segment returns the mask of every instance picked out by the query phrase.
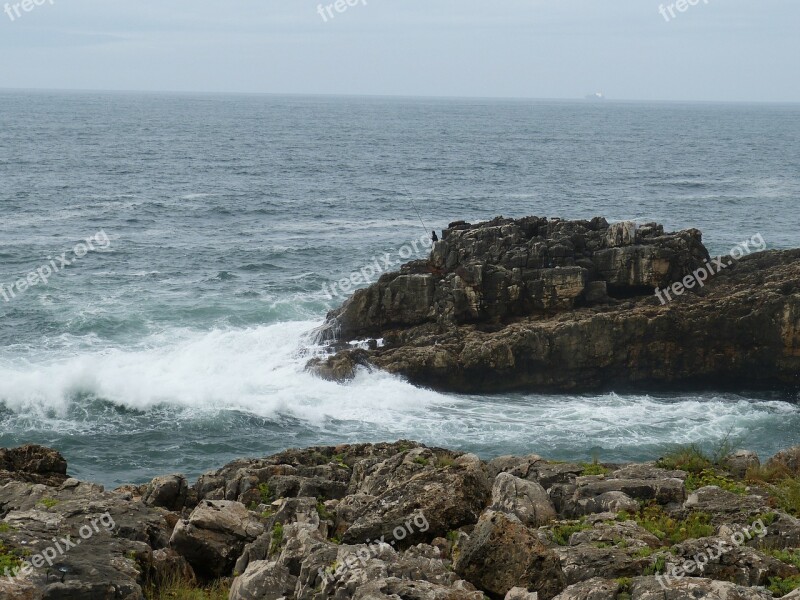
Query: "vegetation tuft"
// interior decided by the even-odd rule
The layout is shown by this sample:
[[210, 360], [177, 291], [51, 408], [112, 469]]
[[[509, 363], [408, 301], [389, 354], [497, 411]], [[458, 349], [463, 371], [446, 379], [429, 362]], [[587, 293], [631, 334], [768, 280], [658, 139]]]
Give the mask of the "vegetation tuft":
[[567, 546], [570, 538], [572, 534], [592, 528], [590, 524], [583, 522], [574, 522], [555, 526], [552, 530], [554, 542], [561, 546]]
[[622, 521], [633, 520], [642, 527], [654, 535], [663, 542], [670, 545], [679, 543], [687, 540], [711, 536], [715, 530], [712, 524], [710, 515], [699, 511], [690, 513], [685, 519], [677, 519], [666, 514], [662, 507], [656, 504], [650, 504], [643, 507], [637, 515], [630, 515], [624, 512], [619, 513], [617, 519]]
[[201, 586], [194, 582], [187, 581], [184, 579], [175, 577], [157, 586], [149, 586], [145, 591], [146, 600], [228, 600], [230, 589], [230, 582], [226, 580], [220, 580]]
[[284, 531], [282, 523], [277, 523], [273, 526], [272, 533], [272, 540], [270, 548], [270, 555], [275, 554], [279, 551], [283, 543], [284, 535]]

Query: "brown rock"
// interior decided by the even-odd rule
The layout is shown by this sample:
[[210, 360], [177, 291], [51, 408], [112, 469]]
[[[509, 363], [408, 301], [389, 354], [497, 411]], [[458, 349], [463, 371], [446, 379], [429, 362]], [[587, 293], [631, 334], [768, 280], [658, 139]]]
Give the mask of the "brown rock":
[[564, 587], [565, 578], [557, 555], [541, 543], [535, 535], [517, 519], [496, 511], [487, 511], [482, 514], [469, 539], [461, 550], [453, 568], [458, 574], [478, 588], [496, 597], [503, 598], [513, 587], [522, 587], [530, 591], [538, 592], [540, 598], [548, 600], [558, 594]]

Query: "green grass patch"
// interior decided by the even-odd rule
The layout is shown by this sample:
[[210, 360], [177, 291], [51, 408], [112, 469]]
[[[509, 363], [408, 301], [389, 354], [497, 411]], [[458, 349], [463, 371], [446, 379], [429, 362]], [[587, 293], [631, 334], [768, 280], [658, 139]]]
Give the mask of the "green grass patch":
[[747, 494], [746, 486], [722, 475], [712, 468], [708, 468], [703, 470], [699, 473], [690, 472], [685, 483], [687, 490], [690, 492], [706, 486], [716, 486], [730, 492], [741, 495]]
[[272, 540], [270, 548], [270, 555], [275, 554], [279, 551], [283, 543], [284, 535], [284, 531], [282, 523], [277, 523], [273, 526], [272, 533]]
[[800, 549], [784, 550], [770, 549], [772, 550], [764, 550], [764, 552], [783, 562], [794, 566], [800, 570]]
[[4, 522], [0, 522], [0, 533], [5, 533], [9, 532], [13, 529], [12, 528], [9, 524]]
[[667, 454], [656, 462], [656, 466], [663, 469], [672, 470], [682, 470], [691, 473], [699, 474], [708, 469], [713, 467], [712, 461], [702, 450], [699, 446], [695, 444], [677, 449]]
[[771, 526], [778, 518], [777, 513], [773, 512], [766, 513], [761, 513], [755, 518], [753, 522], [756, 522], [760, 520], [763, 524], [767, 527]]
[[569, 539], [573, 533], [582, 531], [593, 528], [590, 524], [583, 522], [576, 522], [574, 523], [566, 524], [554, 526], [552, 530], [553, 538], [555, 543], [561, 546], [567, 546], [569, 542]]
[[0, 542], [0, 576], [5, 576], [7, 570], [11, 572], [22, 565], [22, 561], [18, 555]]
[[334, 519], [334, 514], [328, 511], [326, 507], [322, 498], [318, 498], [316, 508], [318, 514], [321, 520], [325, 521]]
[[429, 464], [429, 460], [422, 457], [417, 457], [413, 459], [414, 463], [419, 465], [426, 466]]
[[643, 507], [638, 515], [629, 515], [623, 512], [618, 514], [617, 520], [633, 520], [640, 526], [654, 535], [664, 543], [675, 544], [691, 539], [706, 537], [713, 535], [715, 529], [711, 523], [711, 516], [703, 512], [693, 512], [685, 519], [675, 519], [664, 512], [662, 507], [656, 504], [651, 504]]
[[40, 504], [44, 506], [48, 509], [52, 508], [57, 505], [59, 501], [55, 499], [46, 497], [47, 498], [42, 498], [39, 502]]
[[800, 575], [787, 578], [770, 578], [768, 589], [777, 597], [782, 597], [790, 593], [796, 589], [800, 588]]
[[642, 571], [643, 576], [652, 576], [658, 574], [662, 574], [666, 572], [666, 558], [662, 555], [656, 556], [656, 558], [652, 565], [651, 565], [646, 568]]
[[349, 465], [345, 462], [345, 459], [343, 454], [337, 454], [332, 457], [333, 462], [337, 464], [337, 465], [346, 469], [350, 469]]
[[582, 476], [591, 476], [606, 475], [610, 473], [611, 469], [608, 468], [599, 463], [596, 458], [592, 463], [582, 463], [581, 466], [583, 469]]
[[775, 499], [777, 506], [786, 512], [798, 517], [800, 517], [800, 478], [788, 478], [770, 488], [770, 495]]
[[260, 499], [262, 504], [270, 504], [274, 499], [274, 492], [268, 483], [260, 483], [257, 488], [259, 493]]

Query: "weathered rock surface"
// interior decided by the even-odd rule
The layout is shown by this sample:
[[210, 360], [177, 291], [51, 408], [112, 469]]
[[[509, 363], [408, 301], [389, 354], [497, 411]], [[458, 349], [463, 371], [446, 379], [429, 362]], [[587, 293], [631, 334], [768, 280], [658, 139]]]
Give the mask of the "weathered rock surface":
[[[697, 286], [689, 278], [710, 260], [697, 230], [665, 234], [661, 225], [609, 224], [603, 219], [572, 221], [531, 217], [516, 220], [499, 218], [476, 225], [452, 223], [425, 261], [408, 262], [399, 272], [384, 274], [377, 283], [354, 293], [339, 309], [331, 312], [319, 337], [341, 343], [365, 338], [384, 339], [384, 346], [356, 352], [348, 350], [326, 360], [315, 359], [308, 367], [329, 378], [349, 378], [360, 363], [407, 376], [414, 383], [453, 391], [496, 392], [507, 390], [568, 391], [604, 388], [721, 387], [744, 386], [800, 390], [800, 250], [759, 252], [735, 261], [729, 256], [723, 259], [727, 267]], [[662, 305], [654, 290], [683, 281], [691, 290]]]
[[565, 578], [557, 555], [541, 543], [536, 536], [515, 517], [493, 511], [487, 511], [482, 514], [468, 540], [460, 550], [454, 566], [457, 573], [476, 586], [494, 596], [503, 598], [512, 588], [520, 587], [537, 592], [542, 599], [548, 600], [558, 594], [565, 586]]
[[[199, 583], [221, 576], [232, 576], [229, 600], [486, 600], [550, 600], [692, 599], [759, 600], [771, 597], [763, 586], [800, 584], [795, 556], [800, 544], [800, 520], [775, 506], [779, 501], [789, 513], [799, 510], [773, 495], [774, 488], [730, 480], [743, 474], [729, 459], [714, 467], [714, 477], [738, 494], [711, 485], [694, 490], [700, 472], [662, 469], [652, 463], [621, 465], [555, 463], [534, 454], [483, 461], [476, 456], [404, 441], [391, 444], [364, 444], [289, 450], [267, 458], [239, 460], [199, 478], [193, 487], [177, 474], [108, 492], [99, 486], [68, 478], [56, 452], [41, 448], [0, 452], [14, 468], [4, 468], [10, 479], [0, 486], [0, 562], [47, 554], [57, 538], [62, 549], [18, 577], [0, 577], [0, 600], [144, 600], [144, 592], [176, 579]], [[52, 485], [30, 481], [42, 476], [63, 482]], [[791, 451], [783, 461], [780, 473], [790, 470]], [[754, 462], [748, 453], [736, 453], [747, 466]], [[703, 567], [686, 569], [694, 560]]]
[[554, 520], [557, 515], [554, 507], [545, 489], [536, 482], [525, 480], [506, 473], [499, 473], [496, 478], [492, 490], [492, 509], [514, 515], [525, 525], [536, 527], [547, 524]]
[[779, 452], [768, 461], [767, 466], [769, 467], [785, 469], [788, 473], [795, 475], [800, 474], [800, 446], [796, 446]]
[[27, 481], [33, 483], [39, 483], [47, 485], [59, 485], [67, 479], [67, 462], [57, 451], [37, 445], [26, 445], [18, 448], [8, 449], [0, 449], [0, 485], [10, 480]]
[[194, 510], [188, 519], [182, 519], [175, 527], [170, 540], [170, 545], [175, 551], [184, 556], [196, 571], [215, 577], [228, 575], [247, 544], [253, 541], [264, 533], [264, 526], [245, 506], [237, 502], [220, 500], [216, 501], [204, 500]]
[[0, 487], [0, 548], [29, 560], [32, 568], [24, 569], [14, 579], [0, 578], [0, 599], [99, 599], [112, 598], [144, 600], [142, 588], [151, 568], [156, 568], [153, 551], [166, 546], [169, 536], [169, 521], [162, 512], [150, 508], [139, 502], [131, 502], [114, 493], [105, 492], [101, 486], [67, 479], [57, 487], [24, 481], [40, 474], [39, 466], [33, 477], [24, 474], [21, 481], [11, 481]]

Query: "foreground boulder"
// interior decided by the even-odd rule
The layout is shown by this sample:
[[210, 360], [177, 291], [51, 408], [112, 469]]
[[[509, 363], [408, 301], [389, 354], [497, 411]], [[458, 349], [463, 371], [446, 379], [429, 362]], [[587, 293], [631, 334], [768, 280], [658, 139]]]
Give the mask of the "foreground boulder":
[[410, 472], [401, 480], [392, 482], [392, 477], [385, 472], [382, 487], [388, 485], [388, 489], [369, 500], [358, 512], [358, 516], [344, 533], [343, 540], [349, 543], [357, 543], [372, 539], [387, 538], [404, 547], [437, 537], [444, 536], [450, 531], [475, 522], [488, 501], [490, 492], [485, 467], [475, 455], [464, 455], [454, 460], [452, 464], [438, 469], [431, 464], [423, 465], [417, 464], [416, 472]]
[[200, 503], [193, 511], [188, 519], [183, 519], [176, 525], [170, 540], [170, 546], [177, 552], [186, 558], [198, 574], [211, 578], [229, 574], [247, 543], [252, 542], [264, 532], [263, 524], [240, 503], [229, 501], [211, 501], [207, 500]]
[[494, 511], [488, 511], [482, 514], [467, 542], [459, 550], [459, 554], [454, 566], [457, 573], [476, 586], [494, 597], [503, 598], [512, 588], [519, 587], [536, 592], [545, 600], [552, 598], [564, 588], [565, 580], [558, 557], [554, 552], [543, 545], [534, 534], [516, 518]]
[[[326, 360], [316, 359], [308, 367], [326, 377], [350, 377], [361, 363], [406, 376], [414, 383], [457, 392], [497, 392], [509, 390], [571, 391], [626, 387], [639, 389], [691, 387], [800, 389], [800, 250], [756, 252], [736, 261], [730, 256], [710, 261], [697, 230], [666, 234], [660, 225], [609, 224], [603, 219], [572, 221], [531, 217], [516, 220], [499, 218], [482, 224], [452, 223], [425, 261], [415, 261], [359, 291], [330, 315], [318, 335], [338, 349], [345, 342], [368, 339], [370, 349], [346, 350]], [[683, 291], [658, 296], [654, 292], [678, 284]], [[749, 253], [766, 247], [746, 239]]]
[[165, 547], [169, 537], [169, 521], [162, 512], [150, 508], [139, 502], [131, 502], [121, 495], [104, 491], [102, 486], [67, 479], [59, 487], [15, 481], [0, 486], [0, 564], [12, 562], [10, 573], [0, 573], [0, 597], [4, 600], [53, 599], [94, 599], [117, 598], [129, 600], [144, 600], [143, 588], [150, 570], [158, 561], [154, 556], [154, 551]]

